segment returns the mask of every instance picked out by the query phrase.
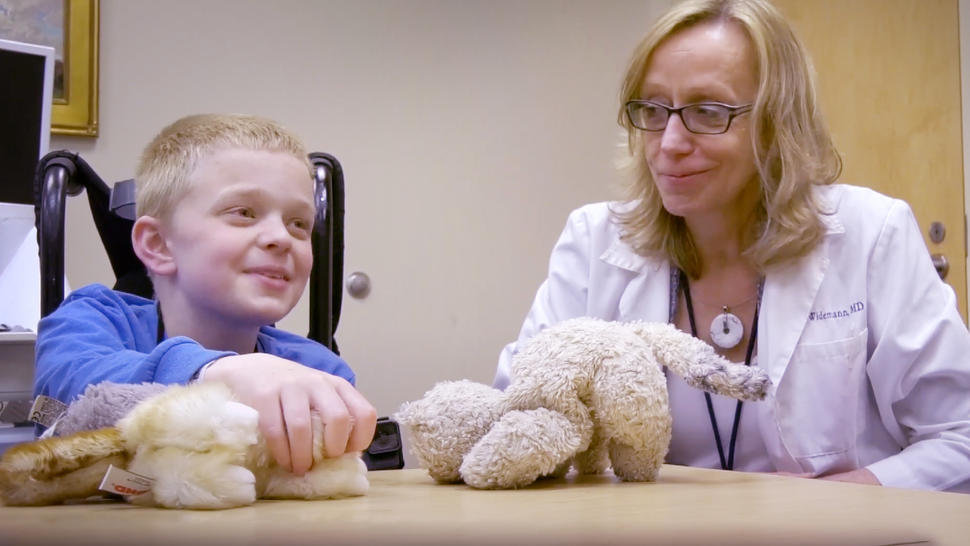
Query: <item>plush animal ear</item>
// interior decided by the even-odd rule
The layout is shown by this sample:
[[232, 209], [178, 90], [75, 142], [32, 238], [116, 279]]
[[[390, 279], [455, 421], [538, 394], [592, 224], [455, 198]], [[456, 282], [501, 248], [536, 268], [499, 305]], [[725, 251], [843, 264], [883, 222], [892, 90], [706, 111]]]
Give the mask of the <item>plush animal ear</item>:
[[151, 216], [141, 216], [136, 220], [132, 232], [132, 243], [135, 253], [143, 263], [150, 274], [159, 275], [173, 275], [176, 271], [176, 265], [164, 234], [161, 220]]

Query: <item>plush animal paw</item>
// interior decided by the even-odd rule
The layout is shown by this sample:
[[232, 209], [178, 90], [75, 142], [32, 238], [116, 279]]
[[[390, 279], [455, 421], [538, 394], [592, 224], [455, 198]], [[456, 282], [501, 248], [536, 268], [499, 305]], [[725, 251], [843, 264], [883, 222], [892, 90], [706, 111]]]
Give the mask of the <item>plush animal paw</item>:
[[241, 464], [245, 458], [244, 452], [218, 447], [210, 447], [207, 451], [195, 452], [176, 447], [158, 447], [138, 451], [127, 469], [132, 472], [153, 479], [150, 491], [140, 495], [126, 497], [133, 504], [171, 508], [207, 509], [221, 509], [249, 505], [256, 501], [255, 475]]
[[313, 466], [304, 476], [297, 476], [274, 466], [263, 481], [260, 494], [260, 498], [295, 499], [313, 499], [336, 498], [364, 495], [370, 487], [366, 475], [368, 470], [359, 453], [348, 453], [336, 458], [322, 458], [314, 462]]
[[472, 487], [484, 489], [517, 488], [531, 484], [539, 478], [552, 474], [576, 453], [582, 441], [580, 429], [561, 414], [542, 408], [526, 411], [512, 411], [504, 415], [472, 448], [464, 457], [460, 469], [460, 474], [464, 482]]

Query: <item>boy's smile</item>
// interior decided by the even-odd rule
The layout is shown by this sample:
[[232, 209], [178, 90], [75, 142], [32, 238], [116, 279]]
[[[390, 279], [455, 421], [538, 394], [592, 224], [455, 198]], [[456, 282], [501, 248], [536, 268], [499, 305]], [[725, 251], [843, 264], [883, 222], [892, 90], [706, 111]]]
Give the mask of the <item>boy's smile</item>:
[[191, 177], [191, 188], [178, 203], [164, 229], [166, 242], [175, 264], [175, 273], [170, 279], [181, 302], [176, 306], [182, 322], [193, 330], [223, 331], [227, 334], [234, 330], [251, 328], [274, 323], [287, 314], [298, 301], [306, 285], [312, 265], [310, 236], [315, 213], [312, 182], [305, 163], [286, 153], [231, 148], [214, 152], [200, 161]]

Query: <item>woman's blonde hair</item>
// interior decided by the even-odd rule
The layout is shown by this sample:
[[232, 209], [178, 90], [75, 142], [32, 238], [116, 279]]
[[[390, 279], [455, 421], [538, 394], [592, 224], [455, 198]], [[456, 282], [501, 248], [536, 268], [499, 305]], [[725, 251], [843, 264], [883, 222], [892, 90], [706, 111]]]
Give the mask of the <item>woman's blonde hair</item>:
[[191, 184], [190, 178], [201, 160], [220, 150], [236, 148], [287, 153], [306, 165], [310, 180], [310, 169], [307, 153], [300, 139], [294, 134], [274, 121], [254, 116], [237, 114], [199, 114], [181, 118], [160, 131], [148, 145], [142, 154], [135, 176], [137, 217], [147, 215], [162, 218], [168, 217], [178, 202], [187, 192]]
[[618, 123], [627, 130], [628, 166], [631, 175], [626, 197], [634, 204], [626, 210], [613, 212], [626, 242], [640, 254], [665, 256], [692, 277], [699, 277], [703, 268], [683, 219], [665, 211], [646, 161], [642, 133], [631, 125], [624, 110], [627, 101], [639, 98], [652, 54], [661, 43], [672, 35], [702, 22], [725, 21], [741, 25], [749, 38], [757, 57], [758, 91], [751, 114], [753, 121], [751, 135], [762, 195], [752, 223], [745, 255], [758, 268], [806, 254], [822, 240], [824, 230], [813, 186], [833, 183], [841, 173], [841, 160], [817, 105], [813, 69], [807, 52], [783, 16], [766, 0], [688, 0], [676, 5], [657, 21], [635, 50], [622, 84]]

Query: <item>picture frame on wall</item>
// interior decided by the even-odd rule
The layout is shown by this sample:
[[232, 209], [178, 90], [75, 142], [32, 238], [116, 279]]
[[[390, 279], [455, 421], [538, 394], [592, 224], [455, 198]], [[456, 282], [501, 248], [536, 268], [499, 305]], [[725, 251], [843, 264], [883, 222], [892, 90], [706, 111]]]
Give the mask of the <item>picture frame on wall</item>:
[[58, 134], [98, 136], [99, 22], [99, 0], [63, 0], [65, 8], [63, 91], [59, 97], [55, 81], [55, 95], [52, 113], [52, 132]]
[[23, 42], [54, 47], [56, 54], [53, 106], [51, 116], [51, 130], [53, 134], [89, 136], [93, 137], [98, 135], [99, 75], [99, 0], [0, 0], [0, 37]]

